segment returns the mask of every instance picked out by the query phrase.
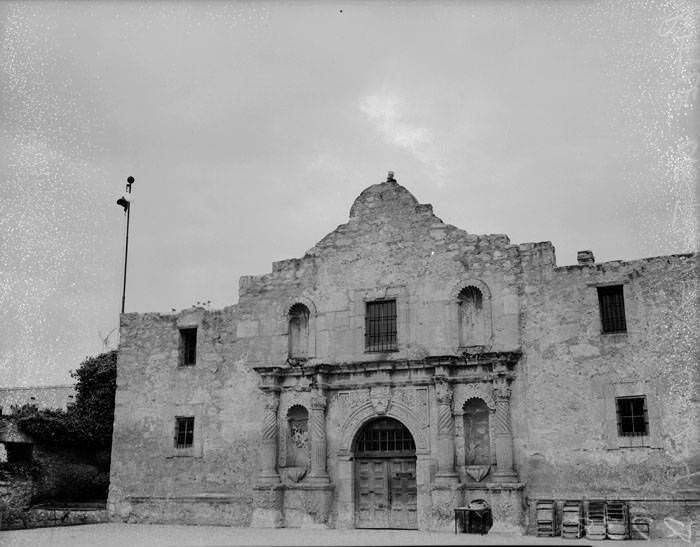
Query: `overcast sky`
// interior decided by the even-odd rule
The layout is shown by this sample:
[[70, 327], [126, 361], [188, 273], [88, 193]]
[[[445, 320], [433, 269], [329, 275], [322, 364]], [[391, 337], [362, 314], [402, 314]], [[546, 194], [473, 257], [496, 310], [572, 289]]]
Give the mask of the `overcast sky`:
[[0, 386], [66, 383], [83, 358], [101, 352], [103, 339], [117, 326], [121, 297], [125, 217], [115, 202], [123, 193], [126, 176], [134, 175], [126, 310], [168, 312], [210, 299], [214, 309], [236, 303], [239, 276], [270, 272], [272, 261], [299, 256], [346, 219], [352, 202], [365, 187], [384, 180], [388, 170], [423, 203], [432, 203], [437, 216], [474, 234], [506, 233], [514, 243], [550, 240], [556, 246], [558, 265], [575, 264], [577, 250], [592, 249], [598, 262], [684, 252], [697, 248], [695, 184], [698, 134], [698, 68], [697, 3], [685, 2], [329, 2], [177, 2], [1, 3], [0, 196]]

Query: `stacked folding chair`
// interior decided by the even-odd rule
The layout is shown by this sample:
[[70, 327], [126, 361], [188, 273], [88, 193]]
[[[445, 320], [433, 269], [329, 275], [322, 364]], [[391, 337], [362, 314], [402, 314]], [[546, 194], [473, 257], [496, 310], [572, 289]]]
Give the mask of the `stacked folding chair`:
[[646, 512], [642, 509], [635, 509], [637, 510], [630, 509], [629, 513], [630, 524], [629, 528], [630, 532], [630, 539], [647, 540], [650, 538], [650, 524], [652, 520]]
[[561, 530], [562, 538], [571, 539], [579, 539], [583, 534], [583, 529], [582, 525], [583, 509], [581, 501], [571, 500], [564, 502], [562, 512], [562, 525]]
[[536, 503], [537, 536], [554, 536], [558, 534], [556, 503], [554, 500], [538, 500]]
[[629, 516], [627, 504], [623, 501], [607, 501], [607, 535], [608, 539], [619, 540], [628, 538], [629, 522]]
[[588, 504], [586, 535], [590, 540], [604, 540], [606, 537], [606, 502], [603, 500], [591, 500]]

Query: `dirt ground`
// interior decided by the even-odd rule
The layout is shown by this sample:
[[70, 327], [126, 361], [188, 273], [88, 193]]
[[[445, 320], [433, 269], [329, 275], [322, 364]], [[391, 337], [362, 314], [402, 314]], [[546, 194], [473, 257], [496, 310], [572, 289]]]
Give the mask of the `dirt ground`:
[[[617, 542], [610, 541], [566, 540], [559, 538], [540, 538], [532, 536], [518, 536], [494, 534], [481, 535], [393, 530], [342, 530], [276, 529], [235, 528], [210, 526], [146, 525], [111, 523], [88, 525], [0, 532], [0, 547], [206, 547], [243, 546], [310, 546], [331, 545], [335, 546], [390, 545], [557, 545], [613, 547]], [[619, 547], [649, 547], [656, 544], [665, 547], [700, 547], [700, 537], [687, 541], [680, 539], [670, 539], [646, 541], [622, 541]]]

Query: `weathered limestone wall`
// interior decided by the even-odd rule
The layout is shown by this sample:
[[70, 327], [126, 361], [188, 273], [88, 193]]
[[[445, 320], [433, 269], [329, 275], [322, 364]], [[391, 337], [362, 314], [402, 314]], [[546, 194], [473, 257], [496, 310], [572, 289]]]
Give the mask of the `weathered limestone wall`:
[[[255, 355], [259, 364], [284, 363], [287, 357], [287, 312], [294, 302], [306, 303], [312, 313], [311, 331], [315, 332], [311, 356], [321, 362], [334, 363], [364, 360], [417, 359], [430, 355], [455, 354], [459, 345], [457, 319], [457, 294], [467, 285], [485, 286], [490, 295], [491, 322], [493, 351], [516, 349], [519, 344], [518, 272], [519, 250], [505, 235], [474, 236], [443, 222], [433, 214], [431, 205], [420, 205], [406, 189], [392, 181], [368, 187], [356, 200], [348, 223], [340, 226], [307, 252], [303, 258], [276, 262], [270, 275], [241, 277], [239, 307], [241, 315], [237, 336], [258, 338], [256, 343], [268, 349]], [[387, 297], [397, 299], [399, 352], [364, 354], [364, 331], [365, 301]]]
[[[118, 360], [117, 388], [109, 506], [113, 518], [135, 521], [200, 522], [245, 525], [250, 521], [252, 490], [258, 469], [259, 417], [263, 411], [257, 376], [246, 364], [251, 347], [236, 337], [238, 323], [234, 307], [220, 311], [188, 310], [177, 315], [131, 314], [122, 315], [121, 342]], [[173, 448], [175, 416], [195, 416], [195, 447], [184, 456]], [[179, 327], [197, 326], [197, 363], [193, 366], [178, 366], [179, 346]]]
[[[700, 445], [698, 426], [698, 361], [697, 271], [696, 255], [679, 255], [632, 261], [554, 268], [523, 263], [523, 354], [512, 400], [512, 413], [516, 461], [529, 498], [612, 498], [676, 500], [699, 497]], [[627, 448], [617, 435], [615, 396], [647, 395], [650, 447]], [[628, 333], [602, 335], [596, 284], [623, 284]]]
[[[444, 223], [394, 180], [368, 187], [353, 204], [349, 219], [300, 258], [276, 262], [268, 275], [241, 277], [238, 304], [220, 311], [188, 310], [175, 315], [122, 315], [109, 507], [114, 519], [250, 525], [261, 461], [274, 440], [263, 445], [265, 402], [254, 367], [295, 367], [300, 363], [289, 362], [288, 309], [300, 302], [310, 310], [307, 366], [410, 361], [461, 354], [467, 344], [460, 343], [458, 294], [469, 284], [481, 290], [487, 322], [483, 338], [470, 352], [523, 352], [515, 368], [510, 407], [516, 468], [528, 498], [654, 497], [665, 502], [697, 496], [698, 448], [697, 364], [696, 257], [682, 256], [557, 268], [551, 242], [512, 245], [505, 235], [473, 235]], [[269, 515], [288, 503], [287, 525], [304, 525], [310, 501], [333, 495], [330, 516], [315, 508], [313, 524], [352, 526], [349, 509], [353, 502], [350, 437], [363, 423], [352, 413], [369, 405], [369, 389], [351, 383], [329, 390], [326, 412], [327, 468], [331, 486], [303, 483], [275, 490], [275, 469], [269, 469]], [[417, 433], [419, 527], [431, 527], [431, 494], [439, 460], [438, 411], [432, 378], [407, 371], [405, 380], [398, 372], [391, 381], [396, 403], [389, 412]], [[364, 353], [365, 302], [385, 298], [396, 298], [398, 352]], [[616, 429], [615, 396], [646, 394], [649, 408], [650, 448], [621, 448]], [[596, 284], [624, 283], [628, 333], [601, 335]], [[276, 420], [283, 432], [287, 410], [297, 403], [312, 414], [310, 377], [296, 386], [284, 384]], [[186, 453], [173, 449], [174, 416], [195, 416], [195, 446]], [[179, 328], [197, 326], [197, 365], [179, 368]], [[267, 387], [272, 409], [279, 386]], [[282, 470], [286, 482], [298, 470]], [[381, 382], [381, 372], [373, 371], [371, 380]], [[276, 453], [278, 467], [283, 465], [283, 454]]]

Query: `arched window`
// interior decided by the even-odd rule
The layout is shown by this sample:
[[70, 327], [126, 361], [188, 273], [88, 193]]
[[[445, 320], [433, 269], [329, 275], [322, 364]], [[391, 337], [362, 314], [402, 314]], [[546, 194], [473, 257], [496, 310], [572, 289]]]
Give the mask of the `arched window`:
[[486, 344], [486, 319], [484, 311], [484, 299], [481, 291], [477, 288], [473, 286], [467, 286], [461, 290], [458, 296], [459, 314], [460, 346], [466, 347], [467, 346], [482, 345]]
[[296, 303], [289, 309], [289, 328], [288, 332], [289, 340], [289, 358], [304, 358], [308, 357], [309, 351], [309, 310], [304, 304]]

